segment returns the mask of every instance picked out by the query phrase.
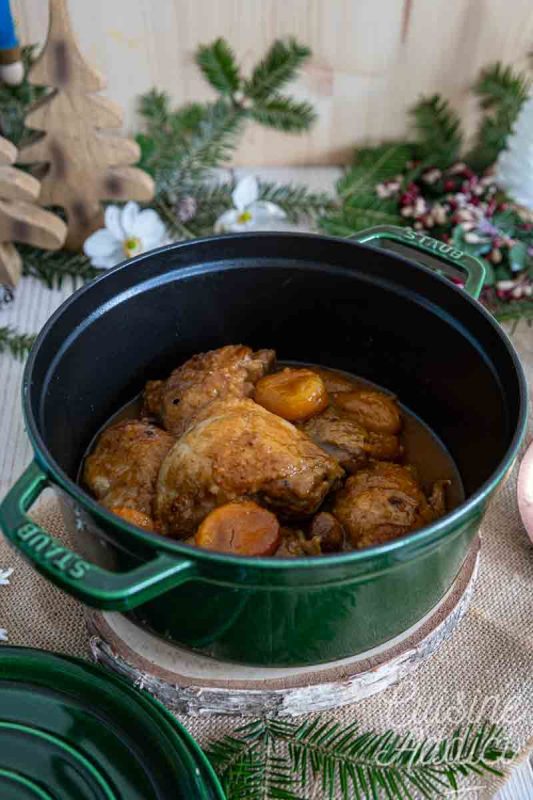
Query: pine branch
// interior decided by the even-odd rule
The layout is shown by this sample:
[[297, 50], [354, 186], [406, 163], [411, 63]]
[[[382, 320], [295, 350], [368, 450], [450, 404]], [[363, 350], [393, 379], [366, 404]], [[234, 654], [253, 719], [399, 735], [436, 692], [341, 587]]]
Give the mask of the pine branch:
[[33, 277], [41, 281], [49, 288], [61, 288], [65, 279], [70, 279], [75, 287], [81, 282], [86, 282], [97, 276], [100, 272], [93, 267], [86, 255], [64, 251], [45, 251], [25, 245], [19, 245], [18, 249], [23, 260], [23, 275]]
[[254, 69], [250, 79], [244, 82], [244, 92], [247, 97], [256, 101], [263, 101], [278, 93], [281, 88], [296, 77], [296, 73], [301, 65], [311, 54], [310, 49], [299, 44], [293, 37], [286, 41], [280, 40], [275, 41], [265, 56]]
[[195, 59], [207, 80], [217, 91], [220, 97], [215, 102], [202, 104], [194, 103], [175, 110], [171, 109], [168, 94], [152, 90], [140, 98], [139, 112], [144, 122], [144, 132], [136, 137], [141, 149], [140, 166], [154, 177], [156, 184], [156, 196], [166, 209], [172, 209], [179, 197], [185, 194], [194, 195], [206, 181], [211, 181], [213, 170], [224, 165], [232, 156], [244, 123], [247, 119], [254, 119], [262, 124], [289, 132], [304, 131], [316, 117], [310, 104], [278, 94], [277, 90], [295, 76], [298, 68], [311, 51], [291, 39], [288, 43], [277, 41], [253, 72], [250, 80], [243, 84], [234, 55], [229, 45], [221, 38], [198, 49]]
[[346, 237], [352, 236], [362, 229], [376, 225], [388, 224], [397, 225], [404, 225], [406, 220], [399, 214], [397, 202], [392, 199], [382, 199], [371, 193], [362, 193], [350, 198], [349, 202], [344, 204], [341, 210], [337, 213], [322, 216], [319, 220], [320, 228], [331, 235]]
[[489, 306], [489, 310], [500, 323], [507, 322], [518, 322], [525, 319], [530, 325], [533, 321], [533, 300], [521, 300], [511, 302], [501, 303], [494, 306]]
[[290, 764], [287, 759], [279, 756], [276, 751], [276, 743], [264, 721], [258, 720], [236, 730], [237, 737], [227, 736], [217, 742], [212, 743], [207, 752], [208, 757], [219, 775], [224, 792], [229, 800], [304, 800], [299, 794], [295, 794], [293, 790], [296, 786], [296, 779], [291, 773]]
[[137, 102], [139, 114], [144, 118], [149, 132], [153, 133], [158, 131], [162, 125], [165, 125], [170, 115], [170, 97], [166, 92], [157, 90], [154, 88], [140, 96]]
[[459, 159], [462, 142], [462, 136], [459, 117], [450, 107], [448, 102], [438, 95], [427, 98], [422, 98], [409, 112], [418, 136], [417, 150], [420, 158], [439, 168], [447, 168]]
[[231, 96], [238, 91], [241, 81], [234, 54], [227, 42], [220, 38], [209, 45], [200, 46], [196, 54], [196, 62], [204, 76], [214, 89], [224, 95]]
[[23, 359], [28, 353], [32, 346], [35, 339], [35, 335], [23, 334], [19, 333], [9, 326], [0, 327], [0, 354], [9, 352], [14, 357], [18, 359]]
[[283, 95], [275, 95], [266, 99], [257, 99], [249, 111], [250, 116], [257, 122], [263, 125], [287, 132], [300, 132], [310, 127], [317, 117], [312, 105], [305, 101], [297, 101]]
[[475, 145], [467, 156], [467, 161], [472, 168], [478, 171], [482, 171], [494, 163], [505, 144], [522, 104], [528, 95], [530, 82], [526, 76], [500, 64], [496, 63], [483, 70], [474, 86], [473, 90], [479, 99], [479, 105], [483, 113], [476, 137]]
[[22, 47], [22, 58], [24, 69], [24, 77], [20, 85], [10, 86], [4, 83], [0, 83], [0, 134], [11, 141], [18, 147], [26, 137], [24, 122], [26, 114], [30, 106], [48, 91], [42, 87], [36, 87], [29, 83], [27, 77], [28, 71], [35, 59], [35, 45]]
[[179, 165], [179, 174], [184, 178], [193, 176], [203, 178], [205, 173], [220, 166], [228, 161], [236, 147], [236, 138], [241, 129], [242, 117], [242, 112], [230, 107], [224, 101], [218, 101], [207, 106], [204, 114], [197, 126], [185, 152], [184, 152]]
[[474, 93], [479, 97], [480, 107], [484, 110], [505, 106], [512, 108], [519, 107], [528, 95], [530, 84], [528, 77], [521, 73], [516, 72], [509, 66], [505, 66], [498, 62], [489, 66], [482, 71], [473, 88]]
[[359, 194], [368, 194], [374, 192], [377, 184], [396, 177], [405, 171], [407, 163], [413, 159], [414, 146], [408, 143], [389, 143], [375, 147], [361, 148], [355, 151], [353, 166], [349, 168], [339, 180], [337, 184], [337, 191], [340, 197], [344, 200]]
[[220, 100], [205, 106], [197, 124], [192, 133], [184, 130], [182, 117], [174, 118], [174, 130], [170, 130], [163, 140], [155, 140], [156, 154], [151, 161], [150, 170], [156, 181], [156, 194], [163, 192], [172, 194], [181, 191], [190, 191], [195, 186], [209, 179], [212, 171], [226, 163], [230, 158], [236, 146], [245, 113]]
[[[218, 183], [198, 185], [194, 191], [194, 195], [188, 198], [186, 192], [182, 192], [173, 203], [169, 203], [167, 196], [161, 195], [156, 202], [156, 208], [163, 216], [171, 235], [181, 238], [192, 238], [211, 234], [218, 218], [223, 212], [232, 207], [232, 193], [235, 187], [235, 181], [228, 181]], [[313, 223], [319, 215], [333, 210], [335, 206], [331, 197], [325, 193], [309, 191], [304, 185], [282, 184], [259, 181], [259, 200], [275, 203], [285, 211], [288, 220], [293, 223], [304, 221]], [[183, 201], [194, 200], [194, 211], [188, 219], [180, 221], [180, 209]]]
[[310, 191], [306, 186], [292, 184], [282, 185], [274, 183], [259, 181], [259, 199], [277, 204], [284, 210], [289, 221], [293, 223], [303, 220], [313, 220], [320, 215], [334, 210], [335, 206], [333, 199], [327, 193]]
[[323, 722], [317, 718], [301, 724], [276, 720], [259, 720], [237, 729], [232, 737], [227, 736], [211, 745], [208, 755], [222, 782], [229, 800], [262, 800], [266, 797], [298, 800], [295, 793], [297, 782], [307, 797], [314, 782], [320, 779], [323, 795], [332, 799], [339, 791], [341, 799], [368, 798], [394, 800], [409, 800], [414, 790], [427, 799], [447, 796], [450, 789], [456, 792], [462, 779], [472, 775], [492, 774], [501, 775], [500, 763], [514, 757], [497, 726], [486, 723], [476, 729], [471, 725], [457, 730], [447, 739], [435, 742], [427, 739], [419, 743], [411, 734], [360, 732], [356, 723], [343, 727], [334, 722]]

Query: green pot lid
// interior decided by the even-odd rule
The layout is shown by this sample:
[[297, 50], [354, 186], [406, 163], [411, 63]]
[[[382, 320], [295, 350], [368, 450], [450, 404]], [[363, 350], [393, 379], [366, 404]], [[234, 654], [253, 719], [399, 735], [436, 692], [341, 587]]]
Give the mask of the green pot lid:
[[34, 649], [0, 646], [0, 798], [14, 800], [224, 800], [224, 794], [208, 762], [198, 746], [181, 725], [156, 701], [147, 694], [137, 691], [123, 680], [87, 662]]

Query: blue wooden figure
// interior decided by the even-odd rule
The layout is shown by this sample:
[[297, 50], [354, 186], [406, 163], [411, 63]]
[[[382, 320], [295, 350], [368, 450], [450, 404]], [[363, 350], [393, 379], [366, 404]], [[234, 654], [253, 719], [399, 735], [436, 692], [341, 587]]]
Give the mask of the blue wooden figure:
[[21, 58], [21, 50], [16, 33], [10, 6], [10, 0], [0, 0], [0, 79], [5, 83], [9, 85], [17, 85], [21, 83], [24, 75], [24, 70]]

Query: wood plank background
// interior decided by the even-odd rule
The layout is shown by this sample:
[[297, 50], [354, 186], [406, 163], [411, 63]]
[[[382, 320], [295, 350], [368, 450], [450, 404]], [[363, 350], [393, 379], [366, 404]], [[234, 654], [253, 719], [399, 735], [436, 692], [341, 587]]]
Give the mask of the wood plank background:
[[[533, 48], [533, 0], [70, 0], [71, 15], [85, 55], [108, 76], [108, 95], [125, 107], [127, 129], [136, 129], [135, 106], [136, 96], [154, 85], [169, 92], [177, 102], [211, 96], [192, 59], [197, 44], [225, 36], [248, 68], [276, 37], [292, 34], [312, 48], [314, 56], [294, 90], [300, 97], [312, 100], [321, 116], [313, 131], [304, 136], [290, 136], [251, 127], [237, 155], [238, 164], [329, 164], [347, 161], [355, 141], [366, 142], [402, 135], [406, 129], [406, 110], [420, 94], [440, 91], [451, 99], [472, 128], [476, 107], [466, 91], [481, 67], [497, 59], [525, 67], [527, 55]], [[47, 0], [13, 0], [13, 8], [23, 42], [43, 42], [47, 24]]]

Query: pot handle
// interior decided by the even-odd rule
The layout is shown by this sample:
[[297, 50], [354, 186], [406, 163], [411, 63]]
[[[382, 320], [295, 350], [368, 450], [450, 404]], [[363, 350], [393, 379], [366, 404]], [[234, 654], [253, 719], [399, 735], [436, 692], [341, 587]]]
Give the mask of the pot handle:
[[[349, 238], [361, 243], [370, 243], [381, 240], [395, 241], [415, 250], [419, 253], [427, 253], [435, 258], [451, 265], [466, 273], [465, 291], [474, 298], [478, 298], [484, 283], [486, 271], [481, 260], [450, 245], [407, 227], [382, 225], [363, 230]], [[426, 266], [432, 267], [425, 259], [418, 258], [420, 262]]]
[[28, 559], [36, 569], [58, 586], [87, 605], [106, 610], [125, 611], [134, 608], [196, 576], [196, 565], [191, 561], [175, 557], [159, 552], [154, 559], [128, 572], [112, 572], [86, 561], [31, 520], [26, 513], [44, 489], [51, 485], [46, 475], [34, 461], [25, 471], [0, 504], [0, 527], [12, 546]]

